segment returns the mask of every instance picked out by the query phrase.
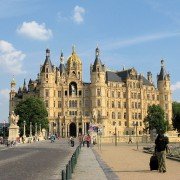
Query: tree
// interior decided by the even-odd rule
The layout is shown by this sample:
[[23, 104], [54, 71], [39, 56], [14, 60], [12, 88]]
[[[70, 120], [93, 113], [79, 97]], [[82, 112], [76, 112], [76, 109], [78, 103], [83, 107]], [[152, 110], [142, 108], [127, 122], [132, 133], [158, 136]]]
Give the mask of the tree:
[[151, 105], [153, 106], [149, 106], [148, 109], [147, 115], [144, 120], [145, 126], [145, 127], [147, 130], [151, 130], [156, 129], [157, 133], [162, 133], [166, 132], [167, 127], [168, 123], [165, 119], [164, 112], [164, 110], [158, 105]]
[[26, 134], [30, 134], [30, 122], [32, 122], [32, 132], [34, 135], [35, 131], [35, 123], [37, 123], [38, 130], [40, 126], [41, 123], [41, 128], [45, 128], [47, 131], [48, 127], [48, 118], [47, 120], [48, 113], [46, 109], [45, 105], [42, 99], [38, 98], [31, 97], [23, 101], [22, 101], [16, 106], [15, 110], [15, 114], [19, 115], [19, 119], [18, 124], [20, 128], [20, 134], [22, 137], [23, 133], [24, 120], [26, 124]]
[[179, 133], [180, 131], [180, 103], [176, 102], [173, 102], [172, 107], [173, 113], [172, 122], [174, 129], [178, 131]]

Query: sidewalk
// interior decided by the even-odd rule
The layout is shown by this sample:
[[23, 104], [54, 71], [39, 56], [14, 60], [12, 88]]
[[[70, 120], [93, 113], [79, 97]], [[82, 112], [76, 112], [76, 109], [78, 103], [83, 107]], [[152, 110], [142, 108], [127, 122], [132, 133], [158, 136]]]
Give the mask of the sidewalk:
[[134, 144], [129, 145], [124, 143], [117, 146], [109, 145], [102, 145], [101, 150], [96, 146], [92, 148], [82, 147], [81, 150], [74, 173], [72, 175], [72, 180], [120, 180], [156, 180], [154, 179], [161, 180], [180, 180], [180, 162], [175, 161], [166, 159], [167, 169], [167, 173], [160, 173], [157, 171], [149, 171], [149, 160], [151, 155], [142, 152], [142, 146], [139, 146], [139, 150], [136, 149], [136, 145]]
[[72, 175], [72, 179], [75, 180], [105, 180], [107, 179], [105, 174], [104, 173], [97, 160], [91, 148], [83, 147], [82, 147], [78, 158], [74, 173]]

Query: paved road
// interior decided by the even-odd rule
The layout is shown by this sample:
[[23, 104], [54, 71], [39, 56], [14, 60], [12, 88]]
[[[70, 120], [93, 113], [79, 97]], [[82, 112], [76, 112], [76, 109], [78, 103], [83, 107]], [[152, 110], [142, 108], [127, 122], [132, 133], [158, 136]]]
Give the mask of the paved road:
[[60, 179], [60, 174], [62, 169], [64, 169], [68, 161], [75, 150], [77, 143], [75, 143], [75, 147], [70, 147], [65, 138], [60, 140], [56, 140], [53, 144], [49, 141], [44, 141], [28, 144], [20, 144], [15, 147], [11, 148], [6, 148], [0, 149], [0, 179], [3, 180], [43, 180], [56, 179]]

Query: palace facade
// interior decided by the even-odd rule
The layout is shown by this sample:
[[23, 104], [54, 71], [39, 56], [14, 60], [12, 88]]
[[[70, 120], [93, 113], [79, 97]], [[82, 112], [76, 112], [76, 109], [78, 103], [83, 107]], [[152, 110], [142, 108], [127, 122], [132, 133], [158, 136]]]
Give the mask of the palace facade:
[[56, 133], [62, 137], [76, 136], [80, 133], [85, 134], [87, 133], [90, 125], [95, 125], [102, 129], [103, 136], [110, 136], [114, 134], [116, 128], [117, 136], [134, 134], [135, 128], [135, 123], [137, 126], [137, 131], [139, 135], [143, 134], [144, 125], [143, 121], [147, 114], [148, 105], [159, 104], [165, 111], [166, 120], [168, 120], [171, 125], [172, 113], [172, 100], [170, 86], [170, 75], [166, 72], [163, 59], [161, 62], [160, 72], [157, 76], [157, 86], [154, 85], [151, 72], [147, 72], [147, 78], [137, 72], [135, 68], [124, 69], [116, 71], [107, 70], [106, 66], [101, 62], [99, 48], [97, 47], [95, 51], [95, 60], [90, 66], [90, 83], [83, 82], [82, 75], [82, 62], [73, 47], [72, 53], [65, 63], [63, 53], [61, 53], [59, 67], [56, 67], [51, 63], [50, 50], [46, 48], [46, 57], [44, 63], [40, 68], [40, 71], [36, 80], [30, 79], [27, 87], [25, 80], [23, 87], [16, 92], [15, 88], [16, 84], [14, 80], [12, 80], [10, 93], [9, 108], [10, 113], [14, 110], [15, 106], [21, 101], [31, 96], [35, 97], [39, 97], [43, 99], [45, 103], [48, 112], [49, 128], [50, 133]]

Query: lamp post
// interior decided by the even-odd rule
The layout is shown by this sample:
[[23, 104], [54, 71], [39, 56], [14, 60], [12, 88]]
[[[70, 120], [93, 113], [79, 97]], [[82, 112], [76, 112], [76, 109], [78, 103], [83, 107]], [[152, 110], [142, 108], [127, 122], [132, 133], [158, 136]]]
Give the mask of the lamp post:
[[5, 133], [6, 121], [4, 119], [3, 124], [3, 142], [5, 138]]
[[30, 122], [30, 137], [32, 137], [32, 122]]
[[35, 135], [37, 138], [37, 121], [35, 124]]
[[39, 126], [40, 136], [41, 134], [41, 124], [39, 125], [40, 127]]
[[136, 141], [137, 151], [138, 149], [138, 141], [137, 130], [138, 122], [134, 123], [133, 121], [133, 126], [135, 127], [136, 133]]
[[26, 131], [25, 127], [26, 125], [26, 121], [24, 119], [23, 124], [23, 136], [25, 139], [26, 135]]
[[115, 124], [115, 146], [117, 146], [117, 132], [116, 121]]

